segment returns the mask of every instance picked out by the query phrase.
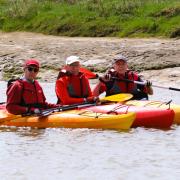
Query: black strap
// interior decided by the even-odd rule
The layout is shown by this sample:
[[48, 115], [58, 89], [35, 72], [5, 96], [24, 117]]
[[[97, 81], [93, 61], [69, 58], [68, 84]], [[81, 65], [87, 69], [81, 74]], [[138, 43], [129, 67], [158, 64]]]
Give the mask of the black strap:
[[[126, 86], [126, 92], [128, 92], [129, 86], [129, 82], [125, 82]], [[125, 75], [125, 79], [128, 79], [128, 73], [126, 71]]]
[[80, 77], [80, 92], [82, 98], [83, 96], [83, 88], [82, 75]]

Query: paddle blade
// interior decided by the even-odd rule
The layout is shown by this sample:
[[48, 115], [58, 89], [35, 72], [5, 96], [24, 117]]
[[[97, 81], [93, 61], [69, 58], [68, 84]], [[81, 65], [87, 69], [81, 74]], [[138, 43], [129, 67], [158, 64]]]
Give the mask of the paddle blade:
[[124, 93], [120, 93], [122, 94], [118, 94], [105, 97], [100, 99], [102, 101], [106, 101], [121, 102], [126, 101], [132, 98], [134, 96], [132, 94]]
[[99, 76], [98, 75], [83, 67], [80, 67], [80, 72], [84, 73], [88, 79], [95, 79]]

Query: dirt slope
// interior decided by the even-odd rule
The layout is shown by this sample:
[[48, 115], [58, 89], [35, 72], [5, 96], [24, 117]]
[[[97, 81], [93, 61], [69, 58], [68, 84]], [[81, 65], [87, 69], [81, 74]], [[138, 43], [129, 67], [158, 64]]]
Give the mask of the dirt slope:
[[[111, 62], [114, 55], [120, 53], [128, 57], [129, 61], [129, 66], [140, 71], [145, 77], [145, 79], [149, 79], [157, 83], [162, 83], [170, 85], [180, 86], [180, 39], [156, 39], [152, 38], [148, 39], [129, 39], [107, 38], [82, 38], [76, 37], [76, 38], [49, 36], [40, 34], [19, 32], [11, 33], [4, 33], [0, 32], [0, 80], [4, 80], [9, 78], [13, 75], [19, 75], [23, 72], [21, 66], [25, 59], [30, 58], [36, 58], [41, 62], [42, 68], [39, 77], [42, 81], [54, 82], [58, 73], [57, 69], [63, 65], [66, 57], [72, 55], [76, 55], [80, 56], [84, 65], [100, 71], [111, 65]], [[162, 70], [146, 70], [149, 69], [160, 69]]]

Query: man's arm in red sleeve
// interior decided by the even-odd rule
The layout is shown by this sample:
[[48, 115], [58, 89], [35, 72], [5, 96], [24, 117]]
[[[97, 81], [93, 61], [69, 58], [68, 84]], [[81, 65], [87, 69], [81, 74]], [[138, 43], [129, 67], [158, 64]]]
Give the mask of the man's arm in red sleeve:
[[23, 89], [21, 84], [18, 82], [16, 82], [9, 87], [8, 88], [7, 93], [6, 91], [7, 97], [7, 102], [6, 109], [7, 109], [9, 113], [16, 114], [22, 114], [26, 113], [28, 108], [26, 107], [21, 106], [20, 104], [22, 100], [22, 89]]

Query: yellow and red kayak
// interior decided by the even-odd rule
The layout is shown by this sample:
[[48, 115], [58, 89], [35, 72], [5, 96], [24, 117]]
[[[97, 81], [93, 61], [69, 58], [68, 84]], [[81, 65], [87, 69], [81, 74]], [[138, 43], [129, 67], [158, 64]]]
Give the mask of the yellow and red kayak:
[[119, 103], [110, 103], [112, 104], [105, 105], [93, 106], [85, 108], [87, 110], [91, 110], [95, 112], [101, 113], [114, 114], [121, 114], [127, 112], [134, 112], [136, 113], [136, 117], [132, 125], [133, 129], [135, 127], [157, 128], [164, 129], [170, 128], [173, 123], [174, 113], [174, 111], [172, 110], [163, 109], [152, 107], [143, 107], [131, 105], [126, 105]]
[[145, 101], [131, 100], [129, 101], [128, 101], [124, 104], [129, 105], [133, 105], [139, 107], [146, 107], [150, 108], [151, 107], [155, 107], [161, 109], [172, 109], [174, 112], [174, 120], [173, 120], [175, 124], [180, 124], [180, 105], [174, 104], [169, 103], [171, 104], [169, 104], [165, 102], [159, 101], [149, 101], [151, 100]]
[[80, 110], [75, 110], [60, 112], [53, 113], [49, 115], [44, 117], [32, 116], [27, 116], [23, 117], [20, 115], [13, 115], [8, 113], [4, 110], [0, 110], [0, 125], [10, 126], [23, 127], [27, 127], [48, 128], [56, 128], [60, 127], [65, 128], [84, 128], [105, 129], [127, 130], [131, 127], [131, 126], [135, 118], [135, 113], [129, 113], [117, 115], [98, 113], [92, 112], [94, 111]]

